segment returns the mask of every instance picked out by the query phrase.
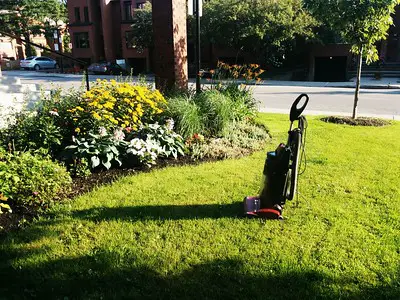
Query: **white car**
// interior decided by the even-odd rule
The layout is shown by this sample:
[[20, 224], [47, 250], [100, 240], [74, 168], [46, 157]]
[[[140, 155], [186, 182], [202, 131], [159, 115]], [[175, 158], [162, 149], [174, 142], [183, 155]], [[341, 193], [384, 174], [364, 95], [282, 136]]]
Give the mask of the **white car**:
[[59, 68], [57, 62], [53, 59], [46, 57], [42, 57], [32, 56], [20, 61], [20, 67], [22, 70], [27, 69], [32, 69], [36, 71], [38, 71], [42, 69], [55, 69]]

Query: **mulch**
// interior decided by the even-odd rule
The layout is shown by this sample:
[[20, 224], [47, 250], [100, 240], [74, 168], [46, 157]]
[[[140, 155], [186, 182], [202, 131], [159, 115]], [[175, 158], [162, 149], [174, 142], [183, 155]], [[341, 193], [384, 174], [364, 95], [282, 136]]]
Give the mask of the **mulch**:
[[354, 119], [350, 117], [330, 116], [329, 117], [325, 117], [321, 119], [323, 121], [329, 123], [341, 124], [355, 126], [369, 126], [380, 127], [390, 125], [392, 124], [391, 121], [377, 118], [372, 118], [362, 117]]

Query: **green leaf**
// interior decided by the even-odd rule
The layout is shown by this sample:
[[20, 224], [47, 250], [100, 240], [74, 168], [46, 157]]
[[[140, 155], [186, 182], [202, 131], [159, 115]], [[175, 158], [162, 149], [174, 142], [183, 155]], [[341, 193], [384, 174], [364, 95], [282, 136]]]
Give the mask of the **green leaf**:
[[104, 162], [102, 163], [104, 167], [106, 167], [107, 170], [111, 168], [111, 162], [107, 161], [108, 162]]
[[98, 156], [92, 156], [91, 159], [91, 164], [92, 168], [95, 168], [100, 165], [100, 160]]

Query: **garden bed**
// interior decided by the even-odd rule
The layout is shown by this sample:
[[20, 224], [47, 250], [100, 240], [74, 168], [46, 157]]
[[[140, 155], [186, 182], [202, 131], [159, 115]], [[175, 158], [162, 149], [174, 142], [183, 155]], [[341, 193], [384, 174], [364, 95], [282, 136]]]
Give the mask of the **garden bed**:
[[[182, 92], [166, 98], [157, 90], [145, 82], [140, 82], [136, 85], [125, 82], [98, 80], [89, 91], [72, 90], [66, 93], [58, 89], [47, 95], [43, 95], [36, 106], [12, 115], [6, 128], [0, 130], [0, 225], [4, 231], [19, 227], [37, 217], [62, 198], [71, 199], [90, 191], [94, 188], [114, 181], [122, 176], [153, 168], [243, 157], [263, 148], [270, 137], [267, 127], [256, 122], [256, 103], [249, 88], [237, 84], [236, 80], [212, 86], [212, 89], [196, 95]], [[246, 67], [235, 66], [235, 74], [244, 74], [250, 80]], [[251, 65], [252, 73], [258, 69], [258, 65]], [[226, 72], [230, 70], [229, 65], [222, 65]], [[260, 74], [260, 70], [253, 74]]]
[[373, 126], [377, 127], [390, 125], [391, 123], [390, 121], [382, 119], [377, 118], [373, 118], [361, 117], [354, 119], [350, 117], [331, 116], [329, 117], [325, 117], [321, 119], [323, 121], [329, 123], [342, 124], [346, 125], [359, 126]]

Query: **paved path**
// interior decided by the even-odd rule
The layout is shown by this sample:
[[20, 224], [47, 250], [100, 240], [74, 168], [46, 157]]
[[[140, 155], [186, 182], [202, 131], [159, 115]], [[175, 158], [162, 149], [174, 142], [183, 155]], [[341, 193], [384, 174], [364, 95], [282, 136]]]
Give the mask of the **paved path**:
[[[308, 82], [266, 81], [264, 84], [254, 87], [254, 93], [257, 100], [260, 101], [260, 111], [267, 112], [277, 112], [288, 113], [291, 104], [300, 93], [307, 93], [310, 97], [310, 102], [307, 110], [307, 114], [330, 115], [334, 114], [339, 115], [351, 115], [354, 96], [353, 82], [332, 83]], [[392, 119], [400, 120], [400, 83], [400, 79], [392, 78], [383, 79], [379, 81], [372, 79], [362, 78], [362, 85], [367, 89], [361, 89], [359, 105], [359, 114], [365, 116], [375, 116]], [[82, 83], [82, 76], [78, 75], [71, 75], [51, 74], [22, 71], [3, 72], [3, 76], [14, 77], [20, 77], [23, 83], [35, 83], [41, 85], [47, 90], [56, 86], [60, 86], [66, 89], [79, 87]], [[98, 76], [90, 75], [90, 81], [94, 81], [98, 78], [102, 79], [105, 78], [110, 79], [110, 76]]]

